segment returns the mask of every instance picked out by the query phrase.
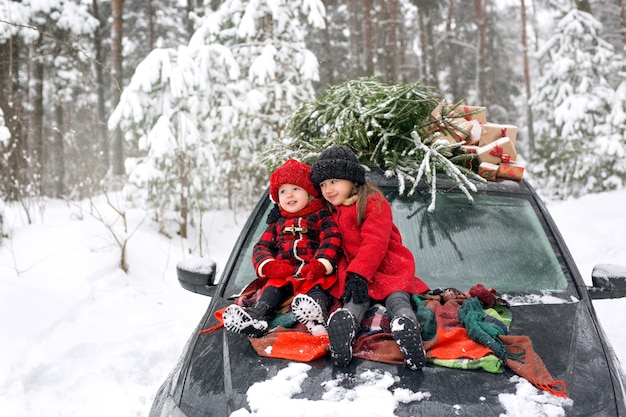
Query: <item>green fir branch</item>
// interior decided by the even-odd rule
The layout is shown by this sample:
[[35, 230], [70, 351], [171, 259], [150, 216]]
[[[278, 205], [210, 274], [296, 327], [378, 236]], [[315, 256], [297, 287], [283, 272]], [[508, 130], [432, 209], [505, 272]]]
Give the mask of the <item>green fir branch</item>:
[[455, 124], [456, 119], [468, 115], [450, 111], [461, 103], [456, 103], [451, 106], [437, 96], [434, 90], [417, 82], [389, 85], [371, 77], [351, 80], [331, 87], [315, 101], [304, 103], [292, 113], [287, 124], [285, 140], [272, 142], [263, 152], [263, 161], [271, 172], [288, 158], [295, 158], [311, 165], [323, 150], [336, 145], [345, 145], [352, 149], [365, 166], [381, 170], [389, 177], [394, 176], [398, 177], [400, 194], [404, 194], [407, 182], [412, 184], [408, 194], [413, 194], [422, 179], [430, 186], [432, 199], [429, 212], [435, 209], [437, 173], [442, 173], [452, 178], [471, 203], [474, 202], [469, 190], [475, 192], [477, 187], [469, 180], [486, 181], [463, 165], [474, 155], [463, 154], [459, 149], [464, 142], [452, 144], [441, 136], [460, 130]]

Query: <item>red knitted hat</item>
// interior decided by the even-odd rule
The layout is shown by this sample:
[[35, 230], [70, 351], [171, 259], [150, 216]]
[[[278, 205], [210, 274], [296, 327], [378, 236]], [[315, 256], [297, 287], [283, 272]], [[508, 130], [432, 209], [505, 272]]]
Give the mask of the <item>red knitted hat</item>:
[[275, 203], [278, 203], [278, 191], [280, 186], [284, 184], [293, 184], [301, 187], [309, 193], [316, 197], [319, 195], [318, 191], [312, 182], [310, 177], [311, 169], [308, 165], [293, 159], [289, 159], [272, 173], [270, 177], [270, 196]]

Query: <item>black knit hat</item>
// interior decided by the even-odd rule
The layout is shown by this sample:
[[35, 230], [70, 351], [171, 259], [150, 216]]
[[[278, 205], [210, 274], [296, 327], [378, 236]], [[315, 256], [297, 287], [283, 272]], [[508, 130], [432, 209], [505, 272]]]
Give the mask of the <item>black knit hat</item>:
[[350, 181], [360, 185], [365, 184], [365, 169], [359, 162], [356, 156], [351, 149], [343, 145], [339, 145], [324, 150], [319, 156], [316, 161], [311, 167], [311, 180], [316, 187], [322, 182], [328, 179], [342, 179]]

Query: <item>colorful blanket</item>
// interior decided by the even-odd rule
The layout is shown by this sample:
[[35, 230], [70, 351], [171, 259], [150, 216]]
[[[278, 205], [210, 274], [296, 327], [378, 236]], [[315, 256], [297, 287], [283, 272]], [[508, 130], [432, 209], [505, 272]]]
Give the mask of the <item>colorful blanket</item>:
[[[511, 319], [508, 303], [497, 298], [497, 291], [478, 284], [466, 294], [455, 289], [434, 290], [412, 297], [415, 306], [416, 316], [421, 325], [427, 361], [435, 365], [461, 369], [480, 369], [492, 373], [502, 373], [504, 365], [537, 387], [558, 396], [567, 397], [565, 381], [553, 379], [540, 357], [536, 354], [528, 337], [521, 335], [508, 335]], [[265, 337], [248, 339], [256, 353], [260, 356], [307, 362], [326, 355], [329, 351], [328, 335], [314, 336], [308, 333], [305, 326], [297, 322], [289, 310], [290, 300], [286, 300], [282, 309], [269, 324], [272, 329]], [[353, 357], [391, 364], [404, 364], [404, 358], [391, 333], [389, 317], [384, 306], [377, 304], [369, 309], [363, 320], [353, 348]], [[215, 314], [219, 324], [200, 333], [212, 332], [222, 327], [221, 318], [222, 309]], [[255, 296], [253, 292], [236, 302], [241, 305], [248, 305]]]

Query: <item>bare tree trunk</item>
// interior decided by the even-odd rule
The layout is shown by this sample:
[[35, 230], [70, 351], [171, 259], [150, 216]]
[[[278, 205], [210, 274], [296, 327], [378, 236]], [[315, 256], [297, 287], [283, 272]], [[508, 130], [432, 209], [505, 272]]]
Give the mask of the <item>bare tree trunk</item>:
[[528, 145], [528, 158], [532, 157], [534, 153], [534, 135], [532, 111], [529, 101], [531, 94], [529, 63], [528, 53], [527, 30], [527, 18], [525, 0], [521, 0], [521, 4], [522, 36], [523, 55], [524, 67], [524, 73], [526, 97], [526, 113], [527, 123]]
[[387, 7], [387, 0], [377, 0], [375, 3], [375, 11], [373, 15], [373, 22], [377, 28], [376, 33], [376, 66], [379, 73], [383, 74], [384, 78], [384, 81], [389, 81], [390, 69], [388, 51], [388, 43], [389, 30], [388, 25], [384, 24], [389, 20], [389, 15]]
[[460, 66], [457, 58], [458, 54], [455, 53], [456, 46], [453, 41], [455, 37], [453, 31], [455, 0], [450, 0], [446, 22], [446, 31], [445, 35], [447, 42], [448, 53], [450, 61], [448, 64], [450, 73], [448, 83], [450, 87], [450, 93], [454, 101], [458, 100], [461, 96], [460, 87], [459, 88]]
[[7, 198], [14, 201], [21, 198], [21, 187], [25, 185], [22, 171], [26, 165], [24, 159], [27, 147], [25, 141], [25, 137], [22, 120], [24, 112], [22, 88], [20, 83], [19, 72], [20, 53], [19, 42], [17, 39], [12, 37], [7, 43], [7, 53], [5, 56], [8, 61], [8, 65], [0, 65], [6, 72], [6, 78], [1, 78], [7, 82], [6, 91], [9, 91], [4, 110], [6, 126], [9, 130], [11, 135], [7, 148], [8, 154], [8, 159], [7, 163], [9, 176], [5, 179], [7, 190]]
[[365, 60], [365, 71], [366, 75], [374, 75], [375, 71], [375, 64], [374, 60], [375, 54], [374, 55], [375, 49], [374, 34], [372, 22], [372, 0], [362, 0], [362, 18], [363, 36]]
[[[153, 3], [153, 0], [147, 0], [148, 27], [148, 50], [151, 51], [154, 49], [156, 37], [155, 24], [155, 11]], [[185, 17], [186, 25], [187, 29], [188, 39], [190, 39], [193, 32], [193, 23], [189, 17], [193, 9], [193, 2], [188, 0], [187, 5], [187, 12]]]
[[32, 161], [31, 166], [32, 176], [36, 184], [39, 184], [39, 195], [44, 195], [43, 182], [43, 175], [46, 166], [45, 159], [44, 133], [43, 129], [44, 119], [44, 104], [43, 89], [44, 67], [40, 60], [35, 59], [33, 66], [33, 73], [32, 86], [33, 90], [32, 105], [31, 134], [32, 153], [31, 155]]
[[486, 27], [486, 22], [483, 8], [481, 0], [474, 0], [474, 3], [476, 15], [476, 23], [478, 30], [478, 41], [476, 65], [476, 90], [478, 103], [482, 104], [486, 104], [486, 79], [487, 59], [486, 44], [487, 40]]
[[51, 148], [49, 152], [53, 162], [53, 182], [54, 196], [58, 198], [64, 194], [65, 188], [65, 183], [64, 144], [63, 126], [64, 120], [64, 112], [62, 104], [63, 103], [57, 102], [54, 109], [55, 119], [55, 128], [51, 137]]
[[429, 40], [427, 35], [426, 26], [426, 21], [424, 8], [420, 7], [418, 10], [418, 17], [419, 39], [420, 49], [421, 55], [420, 60], [420, 78], [423, 80], [427, 80], [429, 77], [429, 70], [428, 61], [430, 55], [428, 51], [428, 46]]
[[[97, 79], [96, 92], [97, 97], [96, 144], [100, 154], [105, 173], [110, 165], [110, 151], [108, 133], [106, 121], [107, 117], [105, 103], [106, 103], [103, 66], [103, 53], [101, 32], [103, 28], [100, 23], [94, 33], [95, 65], [96, 81]], [[100, 22], [100, 17], [99, 13], [98, 0], [93, 0], [92, 7], [92, 15]]]
[[359, 22], [360, 15], [359, 10], [359, 2], [356, 0], [349, 0], [348, 3], [349, 38], [350, 58], [352, 76], [358, 76], [362, 75], [361, 58], [361, 53], [362, 49], [360, 39], [361, 41]]
[[[122, 50], [123, 28], [123, 0], [111, 0], [112, 17], [111, 50], [111, 64], [113, 76], [115, 83], [112, 98], [112, 107], [114, 108], [119, 102], [121, 92], [123, 84], [123, 57]], [[124, 155], [123, 138], [119, 129], [116, 129], [113, 135], [113, 161], [112, 165], [113, 169], [114, 176], [120, 176], [124, 175]]]
[[622, 35], [622, 50], [626, 50], [626, 17], [625, 4], [624, 0], [618, 0], [618, 3], [620, 11], [620, 28]]
[[389, 14], [389, 27], [388, 48], [390, 68], [389, 69], [389, 79], [392, 84], [397, 83], [398, 79], [399, 56], [400, 52], [398, 48], [398, 23], [401, 18], [399, 10], [400, 6], [397, 0], [388, 0]]
[[399, 78], [398, 78], [400, 82], [408, 82], [410, 79], [410, 72], [408, 67], [407, 56], [407, 36], [403, 17], [401, 13], [401, 19], [399, 27], [399, 34], [398, 47], [400, 52], [399, 73]]
[[[332, 42], [332, 36], [330, 26], [330, 18], [328, 14], [324, 17], [325, 21], [325, 27], [323, 30], [323, 49], [325, 52], [322, 57], [319, 57], [320, 63], [320, 78], [322, 86], [335, 84], [335, 54], [333, 53]], [[323, 1], [326, 10], [328, 10], [328, 0]]]

